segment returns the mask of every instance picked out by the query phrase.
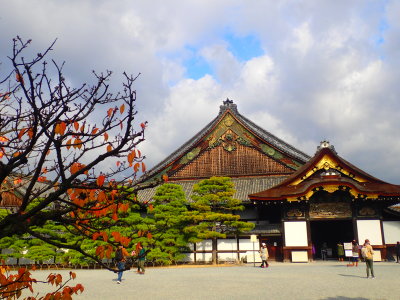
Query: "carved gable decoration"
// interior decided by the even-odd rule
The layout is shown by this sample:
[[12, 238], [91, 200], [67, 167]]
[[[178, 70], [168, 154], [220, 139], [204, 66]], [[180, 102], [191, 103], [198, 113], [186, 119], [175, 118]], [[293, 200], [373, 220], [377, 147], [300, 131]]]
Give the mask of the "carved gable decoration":
[[310, 208], [309, 212], [310, 218], [315, 219], [339, 218], [349, 218], [353, 215], [352, 214], [350, 203], [337, 202], [335, 203], [310, 203]]

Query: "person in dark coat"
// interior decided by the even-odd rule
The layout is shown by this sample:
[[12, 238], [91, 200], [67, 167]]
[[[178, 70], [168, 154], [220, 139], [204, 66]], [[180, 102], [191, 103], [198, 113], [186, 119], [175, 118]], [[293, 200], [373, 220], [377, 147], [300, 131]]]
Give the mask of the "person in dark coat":
[[397, 263], [399, 263], [400, 259], [400, 242], [398, 241], [395, 247], [396, 259]]

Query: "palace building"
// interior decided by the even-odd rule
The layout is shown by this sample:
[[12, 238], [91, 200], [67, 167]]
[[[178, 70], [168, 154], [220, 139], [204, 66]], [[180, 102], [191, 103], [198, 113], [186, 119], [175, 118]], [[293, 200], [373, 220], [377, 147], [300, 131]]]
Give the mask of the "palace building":
[[[236, 105], [228, 98], [220, 107], [219, 115], [192, 138], [139, 179], [139, 184], [149, 184], [167, 176], [170, 183], [181, 184], [189, 201], [194, 184], [203, 179], [215, 176], [231, 177], [236, 189], [235, 198], [240, 199], [245, 207], [244, 211], [235, 213], [240, 214], [242, 220], [252, 222], [256, 225], [252, 231], [241, 235], [218, 240], [217, 248], [219, 261], [258, 260], [258, 255], [254, 255], [261, 243], [266, 241], [271, 259], [281, 261], [307, 261], [318, 259], [321, 243], [326, 243], [330, 252], [330, 257], [335, 257], [335, 245], [339, 242], [350, 242], [355, 239], [362, 243], [363, 239], [368, 237], [384, 259], [388, 256], [387, 247], [395, 243], [396, 236], [400, 240], [400, 213], [388, 208], [400, 201], [400, 186], [386, 183], [362, 171], [340, 157], [328, 142], [322, 142], [315, 155], [311, 157], [280, 139], [257, 125], [239, 113]], [[211, 260], [211, 241], [206, 241], [192, 245], [192, 252], [187, 254], [187, 262], [207, 262]], [[138, 192], [139, 201], [150, 201], [155, 192], [155, 188], [149, 188]]]

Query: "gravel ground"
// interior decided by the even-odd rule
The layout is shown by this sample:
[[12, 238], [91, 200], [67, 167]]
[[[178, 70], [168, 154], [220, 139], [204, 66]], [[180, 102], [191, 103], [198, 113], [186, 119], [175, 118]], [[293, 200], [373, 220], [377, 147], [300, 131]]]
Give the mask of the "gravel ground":
[[[122, 284], [117, 284], [115, 273], [105, 270], [73, 270], [77, 276], [73, 284], [81, 283], [85, 287], [85, 291], [74, 299], [157, 299], [172, 299], [176, 300], [185, 299], [216, 299], [220, 300], [227, 299], [305, 299], [309, 300], [314, 299], [328, 300], [341, 299], [364, 300], [368, 299], [381, 300], [400, 300], [400, 265], [393, 262], [378, 262], [374, 263], [376, 279], [366, 279], [365, 263], [360, 263], [358, 267], [346, 267], [344, 262], [326, 262], [298, 263], [300, 264], [272, 262], [269, 268], [264, 269], [252, 266], [253, 264], [237, 266], [190, 266], [155, 268], [147, 268], [145, 276], [137, 274], [134, 269], [124, 272]], [[43, 279], [49, 274], [48, 270], [34, 271], [35, 279]], [[48, 289], [47, 285], [36, 288], [36, 292], [45, 293]], [[55, 271], [67, 277], [69, 270], [60, 270]]]

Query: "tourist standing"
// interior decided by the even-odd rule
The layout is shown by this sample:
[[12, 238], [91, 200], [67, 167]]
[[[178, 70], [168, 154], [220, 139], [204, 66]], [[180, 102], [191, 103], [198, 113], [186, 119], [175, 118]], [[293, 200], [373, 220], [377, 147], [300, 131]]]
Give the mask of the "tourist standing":
[[340, 241], [337, 245], [337, 249], [338, 259], [339, 261], [343, 261], [344, 260], [344, 256], [345, 252], [344, 251], [344, 247], [342, 243]]
[[262, 268], [266, 267], [265, 268], [269, 267], [267, 260], [269, 256], [267, 247], [265, 243], [262, 243], [259, 253], [260, 253], [260, 257], [262, 261], [260, 267]]
[[400, 242], [398, 241], [395, 247], [395, 250], [397, 263], [399, 263], [400, 259]]
[[327, 244], [325, 241], [322, 245], [321, 250], [321, 256], [322, 260], [327, 260], [327, 253], [328, 251]]
[[351, 264], [347, 264], [348, 268], [350, 266], [354, 266], [358, 267], [359, 255], [359, 246], [356, 240], [353, 240], [352, 243], [352, 251]]
[[145, 271], [145, 265], [146, 253], [147, 253], [145, 249], [144, 249], [140, 243], [139, 243], [137, 248], [138, 250], [138, 273], [144, 275]]
[[366, 268], [367, 278], [369, 278], [369, 275], [371, 271], [371, 278], [373, 279], [375, 278], [374, 274], [373, 263], [373, 256], [374, 252], [370, 243], [369, 239], [366, 239], [362, 249], [362, 255], [365, 260], [366, 264]]
[[116, 251], [115, 255], [115, 259], [117, 263], [118, 274], [117, 283], [120, 284], [122, 280], [122, 276], [125, 269], [125, 265], [126, 259], [129, 255], [126, 249], [121, 245], [119, 245]]

